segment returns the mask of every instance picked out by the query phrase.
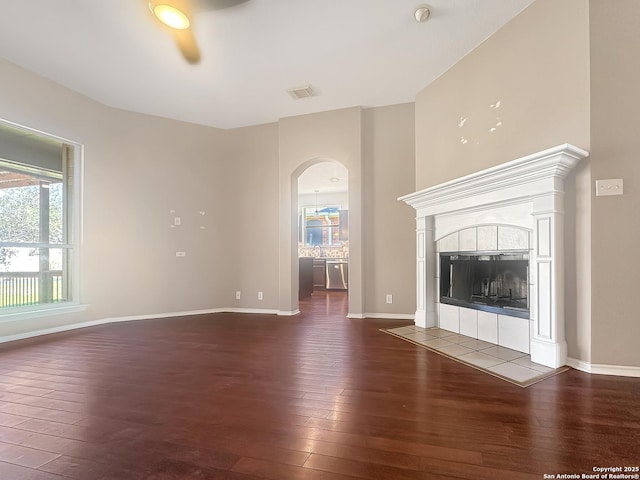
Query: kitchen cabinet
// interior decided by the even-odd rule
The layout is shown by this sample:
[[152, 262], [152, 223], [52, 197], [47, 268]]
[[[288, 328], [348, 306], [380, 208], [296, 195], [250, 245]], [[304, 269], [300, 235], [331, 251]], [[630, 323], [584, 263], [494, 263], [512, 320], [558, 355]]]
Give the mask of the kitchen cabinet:
[[311, 296], [313, 289], [314, 278], [313, 261], [312, 257], [299, 257], [299, 300], [302, 300]]
[[313, 285], [314, 289], [326, 289], [326, 259], [322, 258], [313, 258]]

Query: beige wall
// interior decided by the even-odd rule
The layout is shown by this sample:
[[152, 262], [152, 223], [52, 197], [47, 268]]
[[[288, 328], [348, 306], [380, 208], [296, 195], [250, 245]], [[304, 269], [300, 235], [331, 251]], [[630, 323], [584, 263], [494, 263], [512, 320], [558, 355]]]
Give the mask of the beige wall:
[[[416, 96], [416, 188], [421, 189], [560, 144], [569, 143], [589, 150], [589, 68], [587, 0], [538, 0]], [[465, 117], [463, 127], [458, 126]]]
[[[357, 247], [351, 253], [352, 283], [350, 294], [356, 313], [364, 312], [362, 225], [363, 136], [362, 113], [360, 107], [282, 120], [277, 123], [226, 131], [109, 108], [9, 63], [0, 60], [0, 99], [4, 119], [79, 142], [85, 146], [82, 244], [79, 251], [81, 267], [81, 302], [89, 307], [83, 312], [0, 324], [0, 337], [71, 324], [113, 318], [226, 308], [282, 310], [281, 291], [281, 234], [295, 239], [295, 229], [283, 231], [280, 221], [284, 201], [290, 208], [292, 188], [281, 188], [283, 175], [289, 183], [297, 170], [314, 161], [332, 159], [349, 167], [350, 244]], [[376, 172], [391, 173], [387, 160], [401, 162], [403, 171], [395, 188], [372, 187], [376, 204], [385, 209], [401, 208], [394, 196], [405, 192], [404, 183], [414, 181], [410, 155], [412, 140], [411, 106], [368, 111], [370, 144], [375, 146], [371, 158]], [[405, 286], [390, 285], [387, 278], [381, 291], [396, 293], [395, 313], [407, 312], [401, 291]], [[372, 263], [384, 264], [387, 251], [370, 242], [375, 254], [368, 253]], [[404, 126], [396, 133], [377, 130], [388, 123], [391, 119]], [[284, 309], [295, 295], [290, 277]], [[171, 228], [173, 216], [181, 216], [182, 226]], [[288, 265], [297, 282], [297, 261]], [[400, 275], [396, 264], [394, 278], [412, 278], [412, 274]], [[241, 290], [243, 299], [235, 301], [234, 291]], [[186, 251], [185, 258], [176, 258], [175, 251]], [[264, 301], [257, 300], [257, 291], [264, 291]], [[381, 135], [381, 140], [371, 140], [370, 135]], [[407, 259], [412, 257], [411, 249], [406, 249]]]
[[[353, 108], [280, 119], [279, 126], [280, 165], [280, 211], [281, 311], [297, 309], [297, 269], [296, 209], [291, 199], [296, 198], [297, 176], [313, 163], [320, 161], [336, 161], [348, 168], [349, 200], [349, 313], [353, 317], [371, 314], [411, 315], [415, 312], [414, 215], [406, 206], [397, 201], [397, 197], [412, 190], [414, 185], [414, 104], [366, 109]], [[389, 305], [384, 302], [386, 293], [394, 294], [394, 303]]]
[[[81, 301], [89, 307], [80, 313], [1, 323], [0, 336], [4, 336], [80, 322], [116, 317], [208, 309], [224, 305], [228, 287], [222, 282], [235, 268], [227, 249], [234, 244], [225, 235], [224, 226], [228, 220], [225, 205], [232, 190], [228, 184], [226, 171], [229, 167], [224, 132], [215, 129], [116, 110], [108, 108], [6, 62], [0, 61], [0, 102], [4, 119], [85, 144], [83, 241], [79, 250], [81, 266]], [[182, 217], [182, 227], [170, 228], [173, 215]], [[186, 258], [175, 258], [178, 250], [187, 252]]]
[[624, 182], [624, 196], [593, 197], [592, 259], [593, 275], [592, 319], [593, 340], [592, 345], [592, 362], [596, 364], [640, 366], [640, 352], [638, 345], [640, 326], [638, 311], [638, 241], [640, 237], [640, 224], [638, 213], [640, 209], [640, 162], [637, 157], [640, 147], [637, 114], [640, 109], [640, 57], [637, 52], [640, 41], [640, 3], [636, 0], [590, 0], [591, 46], [591, 166], [593, 179], [623, 178]]
[[[415, 277], [415, 211], [403, 203], [396, 201], [398, 197], [413, 191], [415, 182], [414, 169], [415, 162], [414, 107], [412, 103], [387, 107], [364, 109], [363, 114], [364, 146], [364, 200], [363, 204], [364, 226], [364, 271], [366, 279], [365, 296], [365, 309], [367, 313], [386, 314], [414, 314], [416, 306]], [[386, 304], [386, 294], [393, 294], [393, 304]]]
[[[416, 188], [421, 189], [564, 143], [570, 143], [589, 151], [590, 141], [589, 11], [587, 0], [538, 0], [416, 96]], [[591, 228], [590, 163], [586, 161], [567, 178], [567, 214], [565, 252], [567, 258], [566, 281], [566, 321], [569, 356], [585, 362], [591, 360], [591, 248], [589, 234]]]
[[[228, 252], [234, 264], [228, 277], [216, 277], [224, 290], [223, 301], [220, 305], [273, 310], [278, 310], [278, 250], [279, 232], [277, 223], [278, 215], [278, 124], [269, 124], [225, 131], [228, 164], [223, 176], [228, 192], [216, 207], [227, 211], [228, 218], [225, 227]], [[241, 301], [235, 300], [235, 291], [242, 291]], [[257, 300], [258, 291], [263, 292], [263, 300]]]
[[565, 304], [565, 321], [567, 346], [570, 357], [585, 362], [591, 362], [591, 340], [592, 336], [591, 321], [592, 272], [591, 259], [591, 176], [590, 159], [588, 158], [580, 162], [568, 176], [565, 182], [565, 292], [567, 300]]
[[[221, 177], [226, 165], [220, 132], [204, 127], [98, 107], [96, 111], [102, 116], [106, 129], [78, 133], [72, 137], [85, 144], [83, 243], [81, 261], [82, 302], [90, 304], [89, 313], [94, 318], [205, 309], [219, 305], [221, 294], [215, 270], [226, 272], [231, 268], [224, 253], [225, 241], [220, 234], [220, 225], [225, 223], [225, 211], [215, 207], [224, 201], [225, 184]], [[180, 217], [182, 225], [170, 228], [175, 216]], [[176, 251], [186, 251], [186, 258], [175, 258]], [[205, 265], [216, 265], [213, 270]]]
[[279, 122], [279, 189], [280, 201], [279, 218], [280, 240], [279, 250], [280, 266], [280, 311], [284, 313], [297, 311], [298, 305], [297, 215], [297, 178], [307, 168], [313, 164], [322, 161], [337, 161], [348, 169], [349, 207], [349, 313], [354, 316], [364, 313], [362, 247], [362, 112], [358, 107], [307, 115], [283, 118]]

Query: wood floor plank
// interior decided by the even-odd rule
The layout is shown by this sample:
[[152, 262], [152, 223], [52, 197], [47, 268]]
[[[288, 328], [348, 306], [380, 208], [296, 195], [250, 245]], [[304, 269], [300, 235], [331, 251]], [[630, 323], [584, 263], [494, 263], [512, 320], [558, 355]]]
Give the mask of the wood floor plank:
[[0, 462], [4, 462], [35, 469], [59, 457], [60, 455], [10, 443], [0, 442]]
[[63, 476], [33, 469], [33, 468], [16, 465], [0, 461], [0, 473], [3, 479], [12, 480], [68, 480], [68, 477]]
[[421, 471], [421, 460], [418, 456], [402, 453], [357, 446], [347, 446], [328, 442], [316, 441], [312, 449], [313, 454], [336, 457], [364, 462], [371, 464], [389, 466], [412, 470]]
[[55, 459], [41, 466], [39, 470], [79, 480], [98, 480], [109, 474], [113, 473], [113, 469], [109, 465], [89, 460], [65, 456], [60, 456]]
[[[304, 466], [305, 468], [341, 475], [347, 475], [359, 478], [385, 478], [397, 480], [423, 480], [426, 476], [423, 470], [418, 471], [410, 469], [376, 464], [364, 461], [360, 461], [316, 454], [312, 454]], [[454, 478], [429, 471], [429, 478], [444, 479], [450, 479]]]
[[23, 422], [30, 418], [17, 415], [9, 414], [11, 413], [0, 412], [0, 426], [7, 426], [11, 427]]
[[62, 454], [72, 452], [77, 452], [79, 449], [84, 448], [85, 444], [71, 439], [62, 438], [57, 436], [31, 432], [30, 431], [11, 428], [0, 427], [0, 441], [7, 443], [24, 446], [52, 453]]
[[286, 465], [259, 459], [250, 458], [246, 457], [239, 460], [234, 467], [233, 471], [252, 475], [260, 478], [264, 478], [274, 480], [357, 480], [359, 477], [350, 476], [324, 470], [318, 470], [296, 466]]
[[34, 418], [72, 424], [84, 418], [87, 415], [71, 412], [69, 412], [29, 405], [4, 401], [0, 397], [0, 412], [22, 416], [30, 418]]
[[105, 325], [0, 345], [0, 479], [20, 480], [141, 480], [175, 478], [214, 478], [218, 480], [298, 479], [313, 480], [396, 479], [540, 479], [544, 473], [590, 473], [595, 465], [634, 465], [640, 457], [640, 379], [590, 375], [572, 370], [523, 389], [378, 331], [411, 323], [406, 321], [375, 319], [346, 319], [346, 293], [328, 292], [301, 303], [302, 314], [292, 317], [226, 313]]

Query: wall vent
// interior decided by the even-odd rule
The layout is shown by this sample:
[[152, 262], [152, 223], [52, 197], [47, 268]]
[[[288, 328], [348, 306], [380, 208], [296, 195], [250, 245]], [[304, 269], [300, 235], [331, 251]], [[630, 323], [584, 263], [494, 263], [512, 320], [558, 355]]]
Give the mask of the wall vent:
[[316, 94], [310, 85], [306, 85], [308, 86], [298, 87], [292, 88], [286, 91], [291, 95], [292, 98], [296, 100], [304, 98], [308, 98], [316, 95]]

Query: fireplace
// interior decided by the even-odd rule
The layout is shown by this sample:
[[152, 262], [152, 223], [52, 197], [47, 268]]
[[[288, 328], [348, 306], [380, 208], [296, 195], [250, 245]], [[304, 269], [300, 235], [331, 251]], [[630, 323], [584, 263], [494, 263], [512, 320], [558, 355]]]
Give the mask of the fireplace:
[[440, 253], [440, 303], [450, 304], [473, 309], [525, 318], [529, 318], [529, 257], [528, 252], [497, 252], [475, 253], [458, 252], [452, 253]]
[[416, 303], [415, 324], [425, 328], [438, 327], [531, 354], [531, 361], [554, 368], [564, 365], [567, 359], [564, 314], [564, 177], [588, 152], [569, 144], [564, 144], [398, 198], [416, 209]]

